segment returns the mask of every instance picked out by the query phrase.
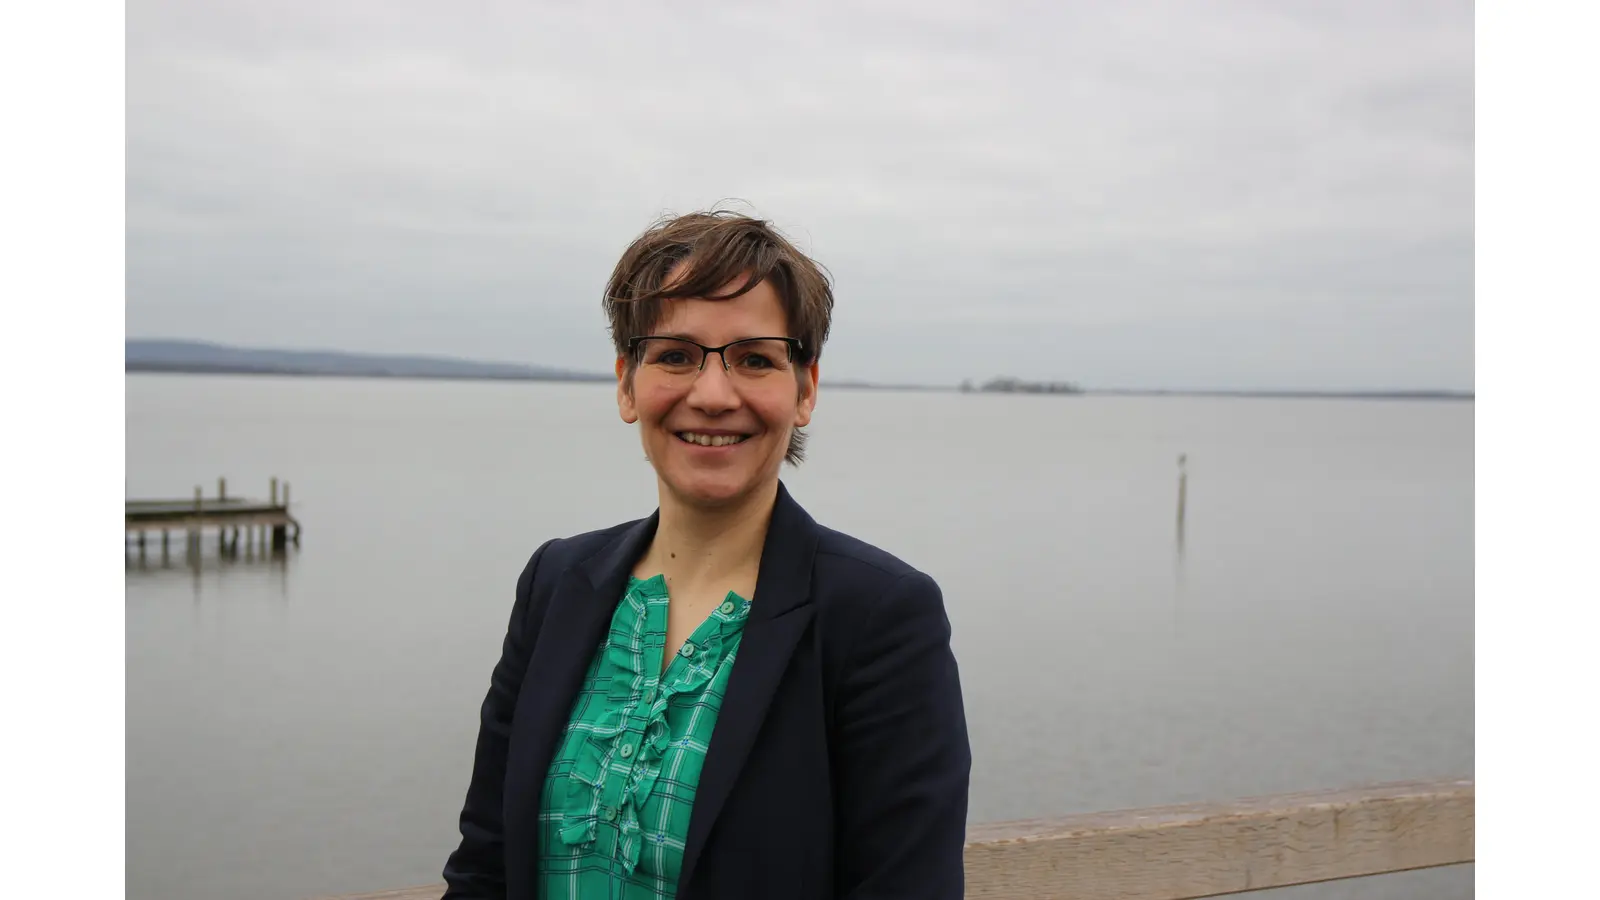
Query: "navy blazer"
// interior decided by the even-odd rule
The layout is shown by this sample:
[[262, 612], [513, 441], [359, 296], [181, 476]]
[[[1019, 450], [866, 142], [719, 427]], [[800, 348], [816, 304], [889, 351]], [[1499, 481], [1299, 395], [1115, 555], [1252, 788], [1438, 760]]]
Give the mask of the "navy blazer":
[[[751, 611], [705, 761], [691, 815], [677, 896], [681, 900], [960, 898], [971, 755], [958, 673], [941, 593], [933, 579], [882, 550], [817, 524], [780, 485], [762, 555]], [[646, 519], [545, 544], [535, 552], [519, 579], [508, 629], [482, 710], [474, 766], [460, 820], [461, 841], [445, 863], [446, 900], [536, 898], [541, 790], [573, 701], [633, 569], [655, 533], [659, 511]]]

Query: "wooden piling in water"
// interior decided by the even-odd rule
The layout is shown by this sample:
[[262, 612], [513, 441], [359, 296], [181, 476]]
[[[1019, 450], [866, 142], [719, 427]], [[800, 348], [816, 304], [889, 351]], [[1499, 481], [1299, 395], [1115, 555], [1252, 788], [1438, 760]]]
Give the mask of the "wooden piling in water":
[[201, 551], [201, 528], [203, 508], [203, 491], [200, 486], [196, 486], [194, 492], [194, 514], [187, 540], [187, 553], [193, 558], [197, 559]]
[[1186, 454], [1180, 454], [1178, 461], [1180, 475], [1179, 480], [1177, 514], [1177, 525], [1181, 534], [1184, 526], [1186, 511], [1186, 487], [1187, 483], [1186, 462]]

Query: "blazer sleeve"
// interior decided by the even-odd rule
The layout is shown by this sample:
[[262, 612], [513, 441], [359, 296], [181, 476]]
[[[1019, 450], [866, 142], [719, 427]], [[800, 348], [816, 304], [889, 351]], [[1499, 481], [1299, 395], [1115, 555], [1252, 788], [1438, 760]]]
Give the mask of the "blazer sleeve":
[[484, 900], [505, 897], [504, 862], [502, 820], [503, 784], [512, 719], [530, 651], [537, 637], [538, 624], [532, 588], [537, 565], [550, 544], [546, 543], [534, 553], [520, 576], [501, 654], [491, 673], [489, 689], [480, 709], [480, 726], [475, 749], [473, 769], [459, 821], [461, 841], [448, 858], [443, 873], [447, 889], [440, 900]]
[[917, 900], [961, 900], [964, 889], [964, 850], [971, 756], [957, 665], [950, 646], [951, 630], [939, 587], [932, 578], [918, 571], [900, 577], [861, 625], [838, 690], [835, 725], [838, 828], [835, 841], [839, 897], [854, 900], [913, 898]]

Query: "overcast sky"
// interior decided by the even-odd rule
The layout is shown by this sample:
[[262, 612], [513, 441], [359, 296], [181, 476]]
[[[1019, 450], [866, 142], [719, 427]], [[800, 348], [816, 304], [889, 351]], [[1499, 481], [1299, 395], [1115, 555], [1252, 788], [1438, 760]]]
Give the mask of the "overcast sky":
[[681, 0], [673, 3], [165, 2], [128, 3], [128, 336], [201, 338], [251, 346], [429, 353], [607, 371], [611, 362], [599, 295], [618, 253], [653, 218], [734, 198], [776, 223], [833, 271], [838, 304], [823, 377], [943, 383], [1007, 374], [1105, 387], [1473, 388], [1473, 40], [1471, 2], [954, 2], [751, 4]]

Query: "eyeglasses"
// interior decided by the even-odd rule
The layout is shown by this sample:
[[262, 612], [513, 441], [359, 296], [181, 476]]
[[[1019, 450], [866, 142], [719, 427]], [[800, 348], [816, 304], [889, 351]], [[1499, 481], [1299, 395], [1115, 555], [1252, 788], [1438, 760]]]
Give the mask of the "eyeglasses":
[[708, 356], [714, 352], [722, 358], [724, 370], [730, 374], [752, 379], [764, 377], [773, 373], [790, 371], [795, 363], [803, 358], [803, 343], [798, 339], [786, 337], [768, 337], [744, 339], [716, 347], [708, 347], [683, 338], [655, 336], [631, 337], [629, 347], [638, 363], [652, 371], [673, 376], [693, 375], [702, 371]]

